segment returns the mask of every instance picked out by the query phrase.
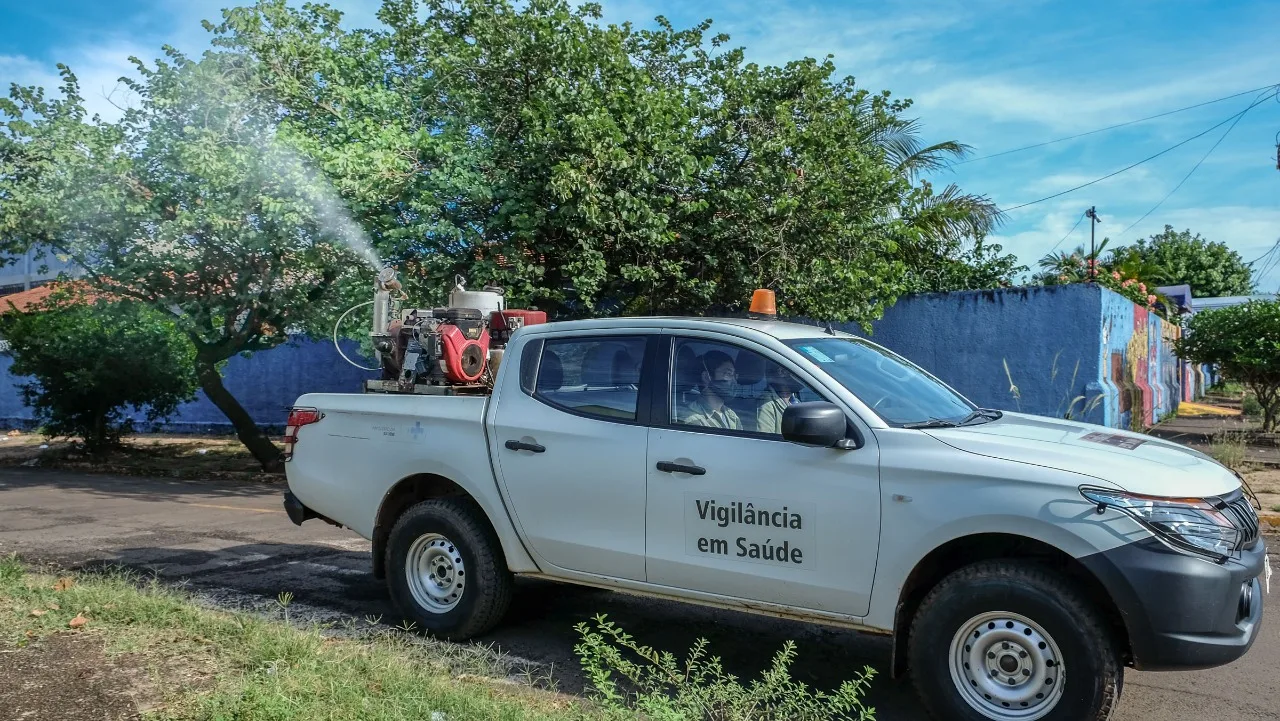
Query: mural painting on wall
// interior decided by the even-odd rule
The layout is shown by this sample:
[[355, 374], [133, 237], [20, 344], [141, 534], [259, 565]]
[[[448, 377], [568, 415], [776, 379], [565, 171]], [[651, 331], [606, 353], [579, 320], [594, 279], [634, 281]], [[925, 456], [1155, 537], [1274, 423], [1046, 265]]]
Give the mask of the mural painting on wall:
[[1138, 431], [1152, 424], [1154, 398], [1150, 382], [1150, 360], [1153, 340], [1149, 338], [1148, 309], [1134, 306], [1133, 334], [1126, 348], [1126, 386], [1134, 395], [1131, 404], [1132, 413], [1129, 426]]
[[1160, 354], [1158, 358], [1158, 367], [1161, 373], [1162, 386], [1168, 391], [1161, 406], [1162, 412], [1166, 413], [1170, 412], [1177, 401], [1188, 400], [1183, 389], [1187, 388], [1183, 371], [1184, 366], [1174, 354], [1175, 341], [1180, 337], [1181, 328], [1163, 318], [1157, 317], [1160, 327]]
[[1131, 332], [1122, 350], [1113, 348], [1110, 352], [1110, 379], [1117, 389], [1116, 410], [1119, 415], [1116, 426], [1125, 426], [1140, 431], [1152, 425], [1160, 418], [1171, 412], [1182, 396], [1183, 389], [1193, 387], [1184, 377], [1186, 368], [1173, 355], [1174, 342], [1182, 333], [1178, 326], [1140, 307], [1133, 308]]

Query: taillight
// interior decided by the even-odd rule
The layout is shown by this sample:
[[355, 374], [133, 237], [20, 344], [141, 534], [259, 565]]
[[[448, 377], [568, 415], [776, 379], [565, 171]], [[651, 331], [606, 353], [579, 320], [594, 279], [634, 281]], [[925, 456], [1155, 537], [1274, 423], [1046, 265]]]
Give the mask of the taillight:
[[323, 414], [317, 408], [305, 408], [295, 407], [290, 409], [284, 436], [284, 460], [288, 461], [292, 458], [294, 447], [298, 441], [298, 430], [303, 426], [315, 423], [323, 418]]

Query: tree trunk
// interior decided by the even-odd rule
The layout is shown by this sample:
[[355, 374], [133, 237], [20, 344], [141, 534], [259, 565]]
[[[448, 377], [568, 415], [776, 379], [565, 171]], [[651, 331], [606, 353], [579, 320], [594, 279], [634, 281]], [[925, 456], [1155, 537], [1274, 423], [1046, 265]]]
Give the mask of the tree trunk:
[[1271, 433], [1276, 431], [1277, 415], [1280, 410], [1280, 388], [1259, 383], [1249, 385], [1263, 411], [1262, 426], [1261, 430], [1265, 433]]
[[91, 453], [98, 455], [105, 454], [106, 446], [106, 419], [107, 411], [101, 408], [95, 409], [95, 416], [93, 434], [93, 439], [89, 444]]
[[198, 378], [201, 388], [212, 403], [219, 408], [233, 425], [239, 439], [261, 465], [264, 471], [271, 473], [283, 473], [283, 460], [281, 452], [257, 426], [250, 415], [224, 386], [219, 372], [214, 361], [197, 357], [195, 364]]

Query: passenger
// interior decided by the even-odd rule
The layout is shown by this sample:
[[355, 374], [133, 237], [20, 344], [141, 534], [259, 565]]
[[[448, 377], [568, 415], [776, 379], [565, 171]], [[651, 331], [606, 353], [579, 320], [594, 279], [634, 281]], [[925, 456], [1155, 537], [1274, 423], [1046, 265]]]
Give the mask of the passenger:
[[732, 430], [742, 430], [743, 426], [737, 413], [725, 403], [734, 396], [737, 388], [735, 367], [732, 358], [724, 352], [712, 350], [704, 354], [701, 359], [702, 368], [700, 394], [689, 403], [686, 415], [681, 422], [685, 424]]
[[786, 408], [798, 401], [796, 395], [800, 385], [793, 375], [779, 364], [770, 362], [766, 375], [768, 386], [764, 394], [764, 400], [756, 412], [757, 430], [762, 433], [781, 435], [782, 418]]

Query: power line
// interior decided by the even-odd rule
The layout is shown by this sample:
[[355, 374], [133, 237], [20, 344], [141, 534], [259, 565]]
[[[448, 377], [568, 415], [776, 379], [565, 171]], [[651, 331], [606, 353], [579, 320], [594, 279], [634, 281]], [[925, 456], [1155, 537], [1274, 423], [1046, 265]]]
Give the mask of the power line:
[[1082, 213], [1079, 218], [1069, 231], [1056, 243], [1049, 249], [1048, 253], [1051, 253], [1055, 250], [1075, 231], [1086, 216], [1086, 214]]
[[1272, 255], [1278, 249], [1280, 249], [1280, 240], [1277, 240], [1269, 249], [1260, 256], [1244, 264], [1251, 266], [1259, 261]]
[[[1118, 234], [1118, 236], [1123, 236], [1133, 228], [1148, 217], [1166, 202], [1198, 169], [1232, 131], [1248, 111], [1266, 101], [1268, 96], [1264, 95], [1257, 98], [1239, 114], [1227, 129], [1171, 191], [1138, 219]], [[1273, 90], [1272, 95], [1277, 95]]]
[[1159, 152], [1123, 168], [1093, 180], [1042, 198], [1005, 209], [1006, 213], [1056, 198], [1097, 183], [1123, 173], [1157, 158], [1207, 134], [1247, 113], [1253, 106], [1251, 106], [1182, 141]]
[[1264, 264], [1263, 268], [1258, 274], [1258, 278], [1264, 277], [1272, 271], [1280, 262], [1280, 253], [1276, 253]]
[[987, 155], [955, 162], [952, 166], [961, 165], [1046, 146], [1136, 124], [1236, 98], [1241, 96], [1279, 87], [1275, 84], [1265, 86], [1185, 107], [1146, 117], [1044, 142], [1034, 144]]

